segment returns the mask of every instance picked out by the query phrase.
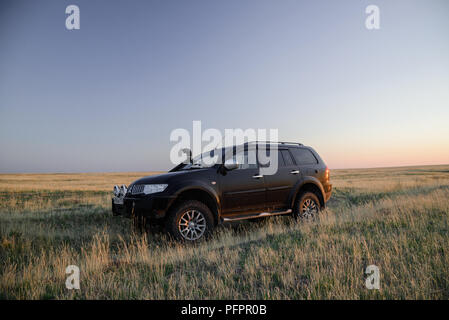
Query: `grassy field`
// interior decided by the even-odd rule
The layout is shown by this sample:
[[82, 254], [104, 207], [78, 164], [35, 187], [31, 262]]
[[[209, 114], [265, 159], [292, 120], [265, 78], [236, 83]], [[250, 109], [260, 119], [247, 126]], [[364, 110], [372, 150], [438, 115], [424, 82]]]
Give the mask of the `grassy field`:
[[[258, 223], [243, 222], [237, 225], [221, 226], [210, 241], [194, 245], [184, 245], [170, 242], [163, 233], [138, 234], [134, 232], [129, 220], [112, 216], [110, 209], [111, 186], [115, 184], [127, 183], [148, 173], [94, 174], [0, 174], [0, 299], [449, 299], [449, 165], [376, 169], [335, 170], [330, 173], [334, 186], [334, 194], [326, 209], [316, 222], [297, 223], [289, 217], [279, 217]], [[68, 290], [65, 286], [67, 265], [78, 265], [81, 271], [81, 290]], [[380, 290], [368, 290], [365, 286], [365, 267], [372, 264], [378, 265], [380, 272]]]

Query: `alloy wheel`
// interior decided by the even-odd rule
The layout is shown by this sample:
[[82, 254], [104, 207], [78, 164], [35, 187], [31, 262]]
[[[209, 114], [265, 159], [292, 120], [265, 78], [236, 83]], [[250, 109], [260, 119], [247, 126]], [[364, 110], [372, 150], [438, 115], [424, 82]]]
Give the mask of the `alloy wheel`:
[[206, 230], [206, 220], [204, 216], [200, 211], [196, 210], [189, 210], [182, 214], [179, 220], [178, 225], [179, 231], [183, 238], [187, 240], [192, 241], [197, 240], [203, 236]]
[[313, 219], [317, 214], [319, 209], [317, 203], [312, 199], [308, 198], [304, 200], [300, 209], [300, 214], [302, 218], [307, 219]]

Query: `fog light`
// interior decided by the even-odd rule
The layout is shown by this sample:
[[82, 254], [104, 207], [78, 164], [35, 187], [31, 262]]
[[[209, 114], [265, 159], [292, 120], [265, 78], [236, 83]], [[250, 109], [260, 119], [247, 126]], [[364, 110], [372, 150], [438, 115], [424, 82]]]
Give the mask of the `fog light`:
[[120, 189], [116, 184], [113, 189], [114, 196], [118, 197], [120, 194]]
[[123, 184], [120, 188], [120, 196], [125, 196], [127, 192], [127, 188], [126, 185]]

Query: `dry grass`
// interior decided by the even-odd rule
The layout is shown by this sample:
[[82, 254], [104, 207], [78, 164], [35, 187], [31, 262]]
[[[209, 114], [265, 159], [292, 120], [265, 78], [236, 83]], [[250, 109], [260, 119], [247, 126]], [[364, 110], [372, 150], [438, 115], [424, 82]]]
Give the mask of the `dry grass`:
[[0, 192], [4, 191], [9, 192], [17, 192], [43, 190], [50, 191], [85, 191], [110, 192], [113, 185], [119, 185], [124, 184], [128, 185], [133, 181], [143, 176], [157, 174], [162, 172], [129, 172], [125, 173], [89, 173], [69, 174], [65, 173], [51, 174], [0, 174]]
[[[449, 218], [449, 166], [351, 170], [335, 170], [331, 173], [335, 189], [331, 202], [318, 221], [298, 224], [288, 217], [280, 217], [259, 224], [244, 223], [234, 226], [221, 226], [210, 241], [195, 245], [183, 245], [171, 242], [161, 233], [137, 234], [133, 232], [129, 221], [110, 214], [110, 189], [113, 184], [128, 183], [144, 173], [120, 174], [0, 175], [0, 298], [11, 299], [232, 299], [449, 299]], [[69, 290], [65, 288], [65, 268], [73, 263], [81, 269], [81, 290]], [[364, 268], [371, 263], [380, 267], [380, 290], [366, 290]]]

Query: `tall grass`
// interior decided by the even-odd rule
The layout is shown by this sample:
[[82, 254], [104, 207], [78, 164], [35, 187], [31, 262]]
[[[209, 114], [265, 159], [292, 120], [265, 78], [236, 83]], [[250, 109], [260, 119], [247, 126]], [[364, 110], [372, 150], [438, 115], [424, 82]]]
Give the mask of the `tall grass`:
[[[449, 218], [449, 166], [432, 167], [333, 171], [332, 177], [335, 188], [334, 195], [327, 208], [315, 222], [298, 223], [289, 217], [279, 217], [258, 223], [244, 223], [221, 226], [209, 241], [194, 245], [174, 243], [162, 233], [139, 234], [134, 232], [129, 220], [110, 215], [110, 197], [104, 188], [107, 177], [99, 175], [89, 181], [89, 186], [95, 186], [97, 177], [99, 187], [89, 190], [66, 186], [64, 191], [29, 187], [38, 185], [37, 181], [23, 182], [23, 191], [18, 182], [13, 190], [1, 189], [0, 224], [0, 298], [9, 299], [260, 299], [449, 299], [449, 293]], [[81, 273], [81, 290], [68, 290], [65, 286], [65, 267], [73, 264], [79, 266]], [[365, 286], [365, 267], [372, 263], [380, 268], [380, 290], [368, 290]], [[14, 175], [8, 175], [8, 180], [14, 180]]]

